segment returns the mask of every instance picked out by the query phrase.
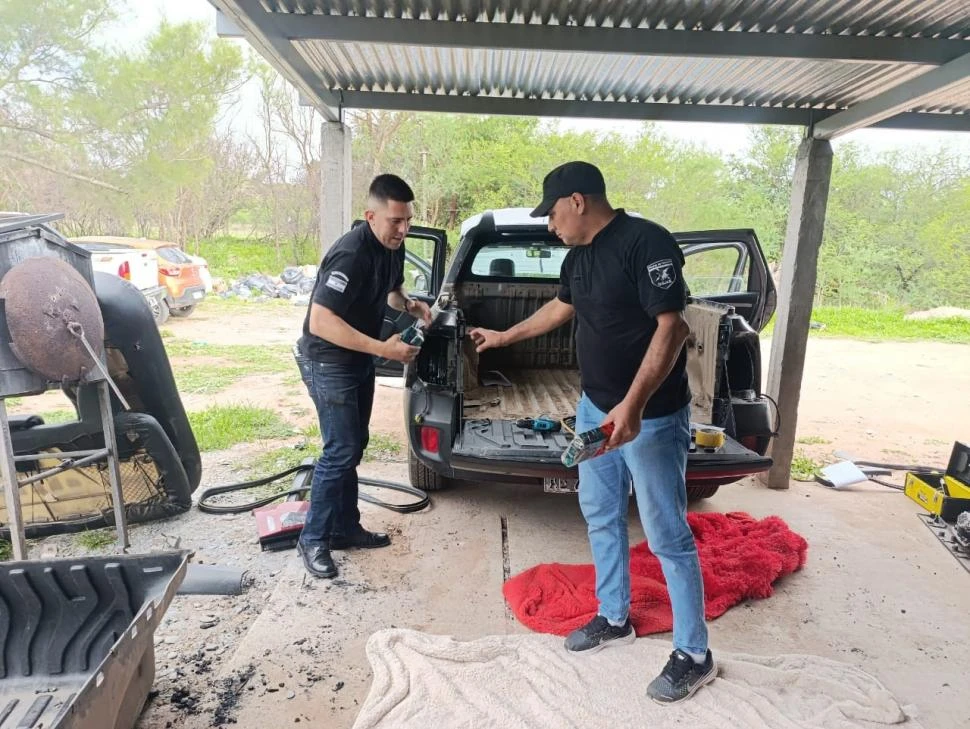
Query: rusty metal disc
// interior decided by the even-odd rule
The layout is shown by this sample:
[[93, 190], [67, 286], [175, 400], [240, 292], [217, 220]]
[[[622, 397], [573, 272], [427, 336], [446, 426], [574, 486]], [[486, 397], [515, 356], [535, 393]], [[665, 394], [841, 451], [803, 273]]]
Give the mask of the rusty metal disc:
[[5, 311], [13, 354], [27, 367], [54, 382], [75, 382], [85, 379], [88, 373], [97, 372], [96, 364], [80, 339], [70, 330], [81, 331], [96, 354], [103, 355], [104, 325], [100, 308], [93, 290], [77, 270], [63, 260], [52, 257], [34, 257], [23, 261], [9, 270], [0, 282], [0, 295], [5, 301]]

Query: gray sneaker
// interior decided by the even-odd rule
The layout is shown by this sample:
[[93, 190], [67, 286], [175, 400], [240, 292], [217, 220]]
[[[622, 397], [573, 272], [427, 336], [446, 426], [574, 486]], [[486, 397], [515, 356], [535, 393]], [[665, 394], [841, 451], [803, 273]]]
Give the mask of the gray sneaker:
[[702, 686], [713, 681], [717, 674], [717, 666], [709, 649], [703, 664], [696, 664], [691, 656], [679, 650], [674, 650], [662, 672], [648, 686], [647, 693], [650, 698], [660, 704], [674, 704], [688, 699]]
[[605, 617], [598, 615], [588, 623], [570, 634], [565, 641], [565, 647], [568, 651], [575, 652], [594, 653], [608, 646], [630, 644], [637, 638], [628, 618], [622, 627], [612, 626]]

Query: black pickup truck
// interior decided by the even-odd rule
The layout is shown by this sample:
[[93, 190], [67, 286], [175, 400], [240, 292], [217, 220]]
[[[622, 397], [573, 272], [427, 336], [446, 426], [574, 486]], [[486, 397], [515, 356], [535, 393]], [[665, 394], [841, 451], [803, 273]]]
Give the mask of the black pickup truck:
[[[445, 275], [446, 240], [443, 231], [413, 227], [409, 239], [409, 285], [417, 297], [438, 301], [443, 310], [429, 329], [418, 359], [403, 372], [411, 483], [426, 490], [439, 490], [453, 480], [542, 483], [547, 491], [575, 491], [577, 471], [563, 467], [559, 459], [570, 438], [568, 432], [542, 433], [516, 426], [517, 419], [547, 415], [557, 420], [572, 415], [581, 392], [575, 347], [575, 320], [539, 338], [478, 354], [465, 332], [476, 325], [500, 331], [528, 317], [557, 294], [560, 267], [568, 249], [525, 209], [502, 209], [476, 215], [463, 224], [457, 249]], [[765, 455], [773, 430], [768, 400], [761, 393], [761, 354], [758, 334], [772, 315], [776, 302], [776, 291], [755, 232], [741, 229], [674, 234], [686, 258], [684, 274], [693, 296], [685, 315], [692, 329], [688, 342], [688, 374], [693, 395], [692, 424], [714, 426], [725, 430], [725, 445], [717, 448], [691, 447], [686, 480], [690, 499], [711, 497], [720, 486], [768, 469], [772, 462]], [[412, 318], [389, 308], [383, 334], [386, 338], [410, 325]], [[402, 365], [379, 360], [378, 374], [402, 375]]]

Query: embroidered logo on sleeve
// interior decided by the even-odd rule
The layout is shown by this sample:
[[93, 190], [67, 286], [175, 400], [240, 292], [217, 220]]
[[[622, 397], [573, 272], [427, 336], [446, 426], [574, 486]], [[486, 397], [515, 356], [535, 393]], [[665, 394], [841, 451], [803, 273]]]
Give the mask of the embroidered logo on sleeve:
[[330, 273], [325, 285], [330, 288], [340, 293], [344, 292], [349, 282], [349, 277], [341, 271], [334, 271]]
[[647, 269], [651, 282], [655, 287], [663, 289], [668, 289], [676, 282], [676, 271], [673, 263], [671, 259], [664, 259], [650, 264]]

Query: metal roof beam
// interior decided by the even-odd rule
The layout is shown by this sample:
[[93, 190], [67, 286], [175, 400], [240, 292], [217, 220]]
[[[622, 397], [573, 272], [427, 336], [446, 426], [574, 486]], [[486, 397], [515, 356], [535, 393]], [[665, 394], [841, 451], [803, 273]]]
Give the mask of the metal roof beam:
[[208, 0], [217, 9], [217, 32], [226, 32], [228, 38], [244, 35], [252, 46], [278, 71], [297, 88], [299, 93], [309, 99], [328, 121], [340, 121], [340, 97], [326, 88], [319, 76], [280, 31], [277, 22], [278, 14], [266, 12], [259, 0]]
[[941, 65], [970, 52], [970, 41], [948, 39], [720, 31], [691, 31], [651, 29], [404, 19], [312, 14], [277, 13], [272, 15], [279, 32], [288, 40], [317, 40], [381, 44], [600, 53], [612, 54], [717, 57], [755, 57], [903, 63]]
[[343, 91], [342, 96], [345, 108], [363, 108], [423, 112], [440, 112], [491, 115], [600, 118], [609, 119], [716, 122], [810, 126], [814, 119], [819, 119], [829, 112], [819, 110], [741, 106], [569, 100], [429, 94]]
[[[378, 109], [421, 112], [439, 112], [490, 115], [539, 116], [690, 122], [737, 123], [775, 125], [817, 126], [833, 116], [832, 110], [744, 106], [567, 100], [433, 94], [342, 91], [342, 97], [345, 108]], [[882, 128], [970, 132], [970, 115], [954, 114], [904, 113], [873, 125]]]
[[819, 139], [831, 139], [855, 130], [873, 125], [919, 106], [924, 101], [945, 91], [953, 86], [970, 83], [970, 53], [940, 67], [908, 80], [886, 91], [827, 118], [814, 125], [812, 136]]

